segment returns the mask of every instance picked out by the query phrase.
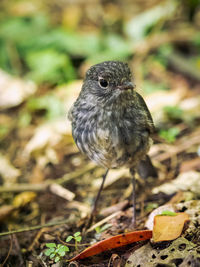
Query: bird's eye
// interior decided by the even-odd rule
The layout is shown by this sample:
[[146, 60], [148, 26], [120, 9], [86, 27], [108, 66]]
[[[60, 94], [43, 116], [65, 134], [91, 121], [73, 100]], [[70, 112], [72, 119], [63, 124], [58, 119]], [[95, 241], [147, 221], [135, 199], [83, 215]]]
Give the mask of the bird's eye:
[[104, 88], [106, 88], [108, 85], [108, 81], [104, 80], [106, 79], [100, 78], [99, 81], [100, 86]]

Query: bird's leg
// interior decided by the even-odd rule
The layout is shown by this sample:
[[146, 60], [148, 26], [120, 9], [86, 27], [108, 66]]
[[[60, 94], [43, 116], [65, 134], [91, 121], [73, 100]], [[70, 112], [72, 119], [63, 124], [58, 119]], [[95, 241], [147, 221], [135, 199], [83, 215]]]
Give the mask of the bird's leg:
[[94, 202], [91, 212], [88, 223], [88, 227], [90, 226], [93, 220], [96, 213], [98, 201], [101, 194], [101, 192], [103, 188], [105, 181], [109, 170], [108, 168], [102, 178], [102, 182], [97, 195]]
[[130, 172], [132, 176], [132, 187], [133, 185], [132, 194], [132, 202], [133, 208], [132, 223], [133, 227], [136, 228], [136, 194], [135, 190], [136, 192], [135, 187], [135, 170], [132, 168], [130, 168]]

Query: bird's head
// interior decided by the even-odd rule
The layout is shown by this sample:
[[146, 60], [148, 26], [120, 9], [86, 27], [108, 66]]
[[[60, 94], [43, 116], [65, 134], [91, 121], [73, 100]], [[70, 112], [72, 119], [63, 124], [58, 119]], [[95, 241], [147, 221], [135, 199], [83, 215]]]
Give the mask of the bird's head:
[[132, 80], [132, 75], [127, 63], [125, 63], [118, 61], [107, 61], [100, 63], [93, 66], [87, 71], [86, 76], [84, 82], [83, 90], [90, 94], [96, 95], [100, 99], [104, 98], [108, 99], [111, 98], [115, 98], [120, 95], [125, 93], [130, 92], [135, 88], [135, 86]]

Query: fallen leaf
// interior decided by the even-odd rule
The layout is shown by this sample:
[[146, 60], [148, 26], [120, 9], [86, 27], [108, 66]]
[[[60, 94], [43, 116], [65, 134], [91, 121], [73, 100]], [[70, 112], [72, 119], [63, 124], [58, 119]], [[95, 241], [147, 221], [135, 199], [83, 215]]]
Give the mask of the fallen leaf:
[[158, 215], [162, 214], [162, 212], [167, 210], [168, 211], [175, 212], [175, 209], [173, 205], [171, 204], [168, 204], [160, 206], [152, 211], [148, 217], [148, 219], [145, 224], [145, 228], [146, 227], [148, 228], [146, 229], [153, 230], [154, 224], [154, 218], [157, 214]]
[[200, 170], [200, 157], [196, 157], [198, 158], [194, 158], [187, 161], [185, 160], [181, 163], [180, 168], [180, 172], [182, 173], [194, 170]]
[[165, 91], [157, 91], [151, 94], [146, 96], [145, 99], [146, 102], [148, 107], [152, 114], [154, 119], [154, 122], [158, 124], [160, 122], [165, 120], [164, 112], [163, 108], [167, 106], [174, 106], [179, 105], [179, 104], [185, 95], [185, 90], [182, 90], [182, 88], [174, 88], [173, 90]]
[[[126, 168], [122, 168], [119, 170], [115, 170], [113, 169], [109, 171], [107, 178], [105, 182], [104, 187], [105, 188], [109, 186], [119, 180], [120, 178], [125, 177], [130, 177], [130, 174], [128, 169]], [[98, 189], [99, 188], [102, 181], [102, 178], [97, 178], [99, 179], [95, 179], [92, 183], [92, 186], [96, 189]]]
[[157, 187], [156, 187], [152, 190], [154, 194], [156, 194], [160, 192], [162, 192], [166, 194], [172, 194], [181, 190], [184, 191], [191, 191], [195, 193], [199, 194], [200, 190], [200, 173], [195, 171], [188, 171], [190, 172], [186, 172], [179, 174], [179, 176], [175, 179], [169, 183], [162, 184], [161, 186]]
[[9, 160], [4, 155], [0, 154], [0, 177], [1, 175], [3, 179], [5, 184], [8, 185], [15, 183], [18, 177], [20, 176], [21, 172], [21, 171], [13, 166]]
[[29, 157], [31, 153], [32, 153], [39, 150], [45, 150], [46, 146], [52, 147], [59, 143], [63, 137], [67, 132], [67, 122], [65, 118], [54, 120], [41, 125], [37, 128], [36, 129], [34, 134], [30, 141], [27, 144], [23, 152], [24, 157]]
[[100, 253], [104, 251], [110, 250], [115, 248], [123, 246], [136, 242], [150, 239], [152, 236], [152, 231], [150, 230], [144, 230], [140, 231], [136, 231], [128, 233], [126, 233], [111, 237], [107, 239], [101, 241], [86, 249], [76, 256], [69, 260], [71, 261], [80, 260], [89, 257], [93, 256]]
[[36, 85], [31, 81], [23, 81], [23, 80], [19, 78], [15, 78], [5, 72], [1, 70], [0, 71], [0, 96], [1, 94], [0, 103], [0, 110], [5, 109], [17, 106], [20, 104], [27, 98], [31, 95], [35, 93], [37, 89]]
[[177, 238], [181, 235], [184, 225], [185, 222], [189, 220], [189, 218], [188, 214], [184, 213], [177, 213], [177, 215], [176, 216], [172, 216], [158, 215], [154, 217], [153, 239], [155, 243], [156, 242], [167, 241], [176, 239]]
[[36, 198], [36, 193], [34, 192], [30, 192], [30, 191], [28, 192], [23, 192], [15, 196], [14, 200], [13, 198], [13, 203], [12, 203], [14, 207], [21, 207], [26, 205], [31, 202]]
[[15, 207], [11, 205], [4, 205], [0, 207], [0, 221], [2, 221], [6, 219], [6, 218], [12, 214], [15, 209]]

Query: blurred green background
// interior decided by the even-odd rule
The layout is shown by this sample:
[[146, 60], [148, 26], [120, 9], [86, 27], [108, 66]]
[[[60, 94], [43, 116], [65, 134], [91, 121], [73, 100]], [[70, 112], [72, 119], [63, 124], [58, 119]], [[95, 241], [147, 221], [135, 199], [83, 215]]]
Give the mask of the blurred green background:
[[[145, 56], [145, 60], [148, 64], [141, 66], [143, 75], [148, 76], [149, 66], [152, 62], [165, 67], [168, 61], [169, 55], [178, 52], [182, 53], [200, 69], [199, 57], [200, 45], [200, 15], [199, 0], [186, 0], [182, 1], [176, 0], [160, 1], [152, 0], [146, 1], [142, 0], [134, 1], [127, 0], [123, 1], [84, 1], [80, 0], [70, 1], [50, 1], [46, 0], [42, 1], [2, 0], [0, 4], [0, 67], [10, 73], [34, 80], [39, 84], [46, 83], [53, 85], [62, 84], [82, 76], [81, 67], [85, 64], [91, 64], [106, 60], [122, 60], [129, 61], [133, 60], [137, 52]], [[168, 35], [168, 40], [161, 40], [166, 37], [164, 33]], [[163, 81], [159, 86], [166, 87]], [[145, 55], [146, 49], [150, 49], [149, 53]], [[151, 37], [154, 36], [153, 45]], [[184, 45], [189, 41], [190, 45]], [[148, 85], [150, 91], [152, 86]]]

